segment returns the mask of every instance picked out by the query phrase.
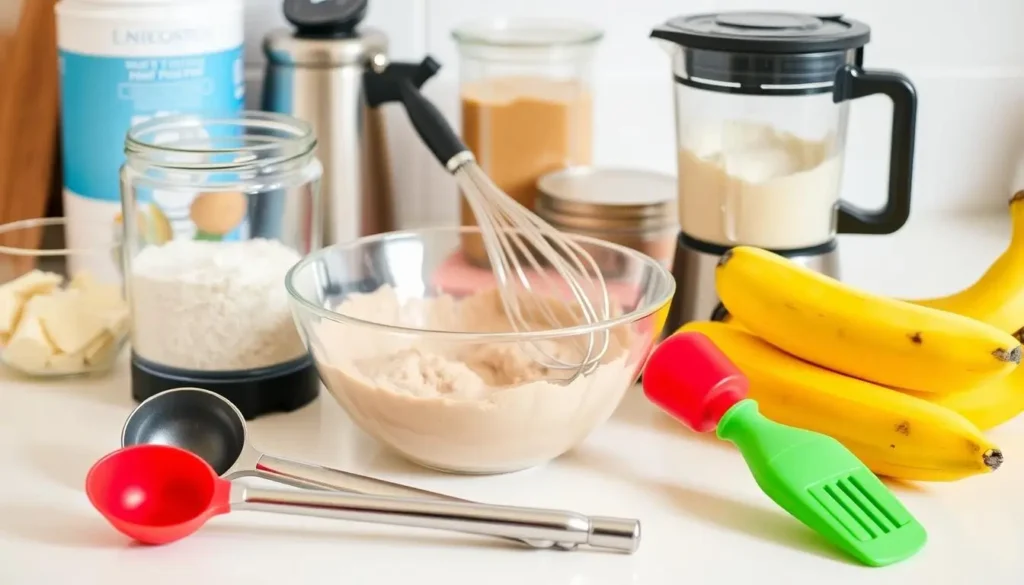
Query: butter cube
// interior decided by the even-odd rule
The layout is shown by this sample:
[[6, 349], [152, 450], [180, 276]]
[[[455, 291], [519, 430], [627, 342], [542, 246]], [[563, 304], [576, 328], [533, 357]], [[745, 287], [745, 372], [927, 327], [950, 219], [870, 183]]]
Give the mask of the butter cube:
[[43, 331], [61, 353], [68, 354], [78, 354], [83, 352], [87, 346], [106, 331], [105, 323], [103, 315], [91, 309], [85, 304], [82, 291], [75, 289], [68, 289], [47, 296], [48, 301], [42, 308], [39, 318]]
[[62, 281], [62, 277], [58, 274], [45, 272], [38, 270], [34, 270], [0, 286], [0, 333], [9, 334], [14, 330], [20, 317], [27, 299], [37, 294], [46, 294], [55, 290]]
[[95, 340], [83, 351], [84, 362], [91, 365], [101, 363], [111, 358], [109, 354], [114, 350], [116, 336], [106, 332]]
[[74, 373], [82, 371], [85, 365], [85, 360], [83, 354], [56, 354], [49, 357], [46, 367], [51, 371], [65, 373]]
[[20, 370], [31, 372], [44, 370], [51, 357], [57, 353], [55, 347], [44, 331], [39, 316], [47, 310], [47, 306], [51, 301], [51, 297], [45, 296], [37, 296], [29, 300], [25, 305], [22, 317], [3, 352], [3, 360], [10, 365]]

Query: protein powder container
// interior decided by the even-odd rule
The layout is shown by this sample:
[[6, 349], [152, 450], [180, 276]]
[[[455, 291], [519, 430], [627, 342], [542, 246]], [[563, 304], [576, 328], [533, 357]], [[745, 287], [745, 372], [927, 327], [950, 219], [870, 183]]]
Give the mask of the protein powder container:
[[[122, 229], [119, 170], [124, 162], [125, 136], [130, 127], [153, 117], [168, 114], [180, 114], [235, 118], [244, 106], [244, 0], [61, 0], [56, 6], [61, 94], [64, 199], [67, 247], [74, 249], [109, 245], [119, 238]], [[154, 220], [164, 237], [170, 241], [179, 232], [195, 228], [189, 217], [192, 199], [200, 193], [157, 193], [153, 195], [164, 215]], [[86, 270], [109, 279], [118, 277], [116, 259], [96, 259], [88, 266], [69, 266], [72, 271]]]

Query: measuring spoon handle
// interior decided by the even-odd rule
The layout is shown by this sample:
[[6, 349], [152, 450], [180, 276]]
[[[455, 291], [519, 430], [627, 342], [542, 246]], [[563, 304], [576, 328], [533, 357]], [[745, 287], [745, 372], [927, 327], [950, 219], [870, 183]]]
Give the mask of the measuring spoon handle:
[[[475, 503], [471, 501], [440, 493], [421, 489], [323, 466], [278, 457], [266, 454], [261, 454], [255, 467], [260, 476], [296, 487], [349, 492], [373, 496], [424, 498], [452, 502]], [[537, 548], [547, 548], [551, 545], [545, 541], [538, 542], [527, 539], [512, 538], [529, 546]], [[572, 543], [555, 543], [562, 548], [572, 548]]]
[[607, 517], [592, 517], [570, 512], [555, 510], [458, 502], [314, 491], [291, 491], [254, 488], [233, 482], [231, 492], [231, 506], [233, 510], [247, 510], [338, 519], [360, 522], [437, 529], [543, 543], [548, 547], [586, 544], [594, 547], [630, 553], [635, 552], [639, 544], [640, 530], [639, 520]]
[[256, 470], [262, 475], [298, 487], [314, 488], [344, 491], [376, 496], [429, 498], [453, 501], [466, 501], [451, 496], [340, 470], [333, 468], [262, 454], [257, 461]]

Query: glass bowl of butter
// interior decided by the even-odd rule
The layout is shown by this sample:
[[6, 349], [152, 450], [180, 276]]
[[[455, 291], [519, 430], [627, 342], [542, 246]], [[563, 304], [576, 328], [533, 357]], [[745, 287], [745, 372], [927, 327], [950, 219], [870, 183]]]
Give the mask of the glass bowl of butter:
[[102, 240], [95, 233], [76, 233], [73, 229], [69, 238], [65, 218], [38, 218], [18, 221], [0, 225], [0, 362], [12, 370], [34, 377], [57, 377], [96, 373], [109, 370], [125, 345], [129, 328], [129, 312], [116, 262], [117, 246], [112, 237], [106, 245], [65, 245], [68, 239]]

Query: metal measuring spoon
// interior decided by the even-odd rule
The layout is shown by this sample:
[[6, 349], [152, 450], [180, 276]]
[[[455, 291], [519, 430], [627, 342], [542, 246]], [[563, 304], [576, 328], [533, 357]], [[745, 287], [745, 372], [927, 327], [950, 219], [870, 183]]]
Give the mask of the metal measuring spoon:
[[[217, 394], [200, 388], [182, 387], [161, 392], [141, 402], [126, 419], [121, 436], [121, 447], [145, 444], [171, 445], [192, 452], [210, 465], [219, 476], [229, 480], [241, 477], [258, 477], [301, 488], [344, 491], [377, 496], [408, 497], [469, 503], [476, 502], [323, 466], [274, 456], [259, 451], [248, 440], [246, 422], [242, 414], [231, 402]], [[536, 548], [547, 548], [553, 545], [567, 549], [574, 548], [574, 543], [557, 543], [512, 538]]]

